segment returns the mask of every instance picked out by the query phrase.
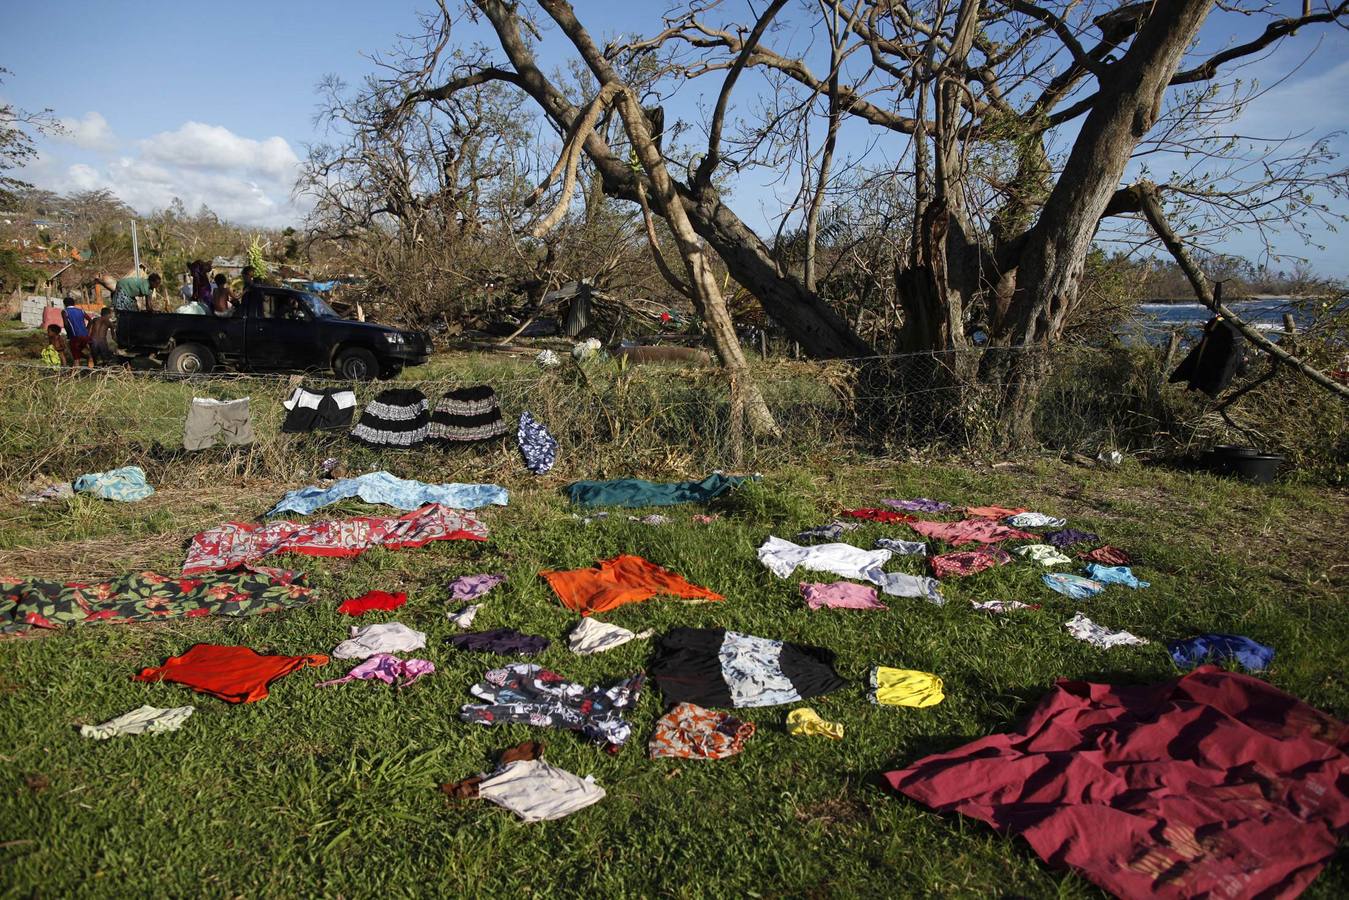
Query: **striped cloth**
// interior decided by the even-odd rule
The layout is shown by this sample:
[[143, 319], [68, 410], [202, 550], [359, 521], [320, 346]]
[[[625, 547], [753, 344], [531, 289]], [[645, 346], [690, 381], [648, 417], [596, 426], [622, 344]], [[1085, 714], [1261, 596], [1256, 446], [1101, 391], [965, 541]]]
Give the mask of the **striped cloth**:
[[450, 391], [437, 404], [431, 416], [430, 435], [432, 439], [453, 442], [475, 442], [499, 437], [507, 433], [509, 425], [503, 420], [494, 390], [487, 384]]

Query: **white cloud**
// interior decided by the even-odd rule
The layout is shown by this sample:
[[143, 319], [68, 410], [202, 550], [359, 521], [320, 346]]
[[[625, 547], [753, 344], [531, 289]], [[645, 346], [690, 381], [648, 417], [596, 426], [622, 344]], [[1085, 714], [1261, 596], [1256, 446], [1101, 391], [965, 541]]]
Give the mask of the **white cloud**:
[[205, 203], [223, 219], [243, 225], [276, 226], [297, 225], [304, 212], [289, 196], [301, 162], [285, 139], [275, 136], [257, 140], [237, 135], [225, 127], [189, 121], [176, 130], [164, 132], [134, 143], [130, 154], [110, 157], [100, 162], [80, 162], [57, 168], [44, 154], [42, 172], [30, 171], [30, 180], [57, 191], [108, 190], [142, 214], [166, 207], [177, 197], [192, 212]]
[[84, 149], [97, 150], [111, 149], [115, 143], [116, 139], [106, 119], [97, 111], [90, 111], [80, 118], [64, 118], [59, 121], [63, 130], [53, 135], [55, 139], [73, 144]]

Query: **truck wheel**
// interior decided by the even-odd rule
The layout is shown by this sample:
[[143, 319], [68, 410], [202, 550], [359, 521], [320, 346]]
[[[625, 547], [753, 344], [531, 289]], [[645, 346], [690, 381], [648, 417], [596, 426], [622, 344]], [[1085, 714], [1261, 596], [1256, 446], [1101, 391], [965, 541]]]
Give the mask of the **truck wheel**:
[[341, 352], [335, 360], [334, 369], [337, 375], [343, 378], [355, 381], [366, 381], [373, 380], [379, 372], [379, 366], [374, 354], [367, 350], [360, 348], [351, 348]]
[[212, 371], [216, 363], [215, 356], [211, 349], [203, 345], [191, 343], [175, 346], [165, 361], [165, 370], [176, 375], [193, 375], [206, 374]]

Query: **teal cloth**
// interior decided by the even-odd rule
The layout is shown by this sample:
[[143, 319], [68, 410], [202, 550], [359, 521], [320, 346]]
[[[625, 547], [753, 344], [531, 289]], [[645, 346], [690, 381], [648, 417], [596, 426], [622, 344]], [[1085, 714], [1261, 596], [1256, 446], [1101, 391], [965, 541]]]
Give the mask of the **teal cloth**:
[[584, 507], [610, 506], [634, 508], [638, 507], [675, 505], [685, 503], [705, 503], [727, 492], [748, 480], [748, 476], [731, 476], [713, 474], [699, 482], [691, 481], [668, 483], [659, 483], [638, 479], [621, 479], [609, 481], [578, 481], [567, 486], [566, 491], [571, 503]]
[[145, 499], [154, 493], [154, 488], [147, 483], [145, 473], [138, 466], [128, 466], [106, 472], [81, 475], [73, 483], [73, 491], [90, 494], [99, 498], [125, 502], [132, 502]]

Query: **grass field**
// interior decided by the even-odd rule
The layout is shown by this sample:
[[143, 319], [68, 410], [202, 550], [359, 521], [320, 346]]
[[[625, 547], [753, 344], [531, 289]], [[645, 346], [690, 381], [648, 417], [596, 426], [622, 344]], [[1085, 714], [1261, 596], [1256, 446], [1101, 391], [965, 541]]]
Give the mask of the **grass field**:
[[[489, 545], [450, 543], [341, 561], [286, 557], [322, 590], [313, 607], [230, 623], [204, 620], [87, 628], [0, 643], [0, 878], [7, 895], [180, 896], [575, 895], [640, 896], [1098, 896], [1085, 880], [1041, 865], [1025, 846], [972, 822], [938, 816], [878, 788], [877, 773], [1012, 725], [1060, 676], [1136, 682], [1175, 676], [1162, 645], [1101, 651], [1068, 638], [1062, 627], [1075, 605], [1039, 585], [1039, 567], [1023, 562], [947, 583], [948, 606], [893, 599], [888, 612], [806, 611], [793, 580], [775, 580], [753, 557], [767, 533], [789, 536], [849, 505], [911, 495], [1022, 505], [1059, 515], [1141, 555], [1147, 591], [1113, 587], [1086, 607], [1096, 621], [1158, 640], [1208, 629], [1246, 633], [1279, 649], [1270, 681], [1341, 718], [1349, 715], [1344, 494], [1303, 487], [1262, 488], [1134, 466], [1107, 473], [1029, 459], [1000, 467], [840, 461], [768, 471], [763, 480], [718, 506], [719, 522], [695, 526], [684, 507], [665, 528], [628, 523], [624, 515], [585, 527], [571, 517], [557, 491], [565, 479], [509, 477], [512, 505], [484, 513], [493, 533]], [[574, 622], [536, 575], [541, 568], [582, 566], [620, 551], [642, 554], [728, 596], [726, 603], [692, 606], [664, 600], [626, 607], [605, 617], [632, 630], [702, 624], [832, 647], [850, 687], [810, 704], [848, 729], [844, 742], [792, 737], [784, 731], [785, 707], [743, 711], [760, 728], [740, 757], [713, 763], [647, 760], [643, 747], [659, 711], [658, 693], [647, 691], [634, 714], [635, 739], [619, 756], [606, 756], [566, 732], [462, 725], [455, 715], [473, 681], [501, 659], [448, 649], [444, 584], [457, 574], [499, 570], [510, 582], [487, 599], [478, 627], [513, 626], [556, 641], [538, 662], [591, 684], [618, 678], [644, 666], [646, 641], [590, 658], [570, 655], [563, 637]], [[0, 511], [0, 573], [64, 577], [181, 565], [182, 542], [197, 528], [227, 519], [256, 517], [289, 485], [225, 479], [188, 489], [165, 481], [154, 498], [131, 506], [86, 500], [29, 508], [7, 496]], [[288, 653], [328, 652], [353, 621], [336, 613], [336, 601], [374, 588], [407, 590], [410, 604], [391, 617], [428, 633], [436, 674], [404, 692], [361, 683], [316, 691], [314, 683], [346, 671], [342, 661], [287, 677], [261, 703], [235, 707], [176, 686], [133, 684], [130, 675], [202, 640]], [[491, 752], [529, 737], [545, 741], [549, 762], [596, 779], [609, 793], [599, 805], [557, 822], [526, 826], [486, 801], [448, 802], [434, 787], [486, 769]], [[875, 707], [865, 699], [864, 678], [876, 663], [933, 671], [946, 681], [946, 702], [926, 710]], [[181, 732], [95, 742], [79, 737], [75, 725], [105, 720], [142, 704], [198, 706]], [[1038, 601], [1043, 610], [996, 618], [974, 613], [968, 599]], [[1345, 896], [1349, 884], [1344, 854], [1309, 891], [1311, 897]], [[870, 526], [849, 538], [862, 546], [903, 526]], [[454, 471], [406, 471], [394, 457], [388, 466], [400, 475], [452, 478]]]

